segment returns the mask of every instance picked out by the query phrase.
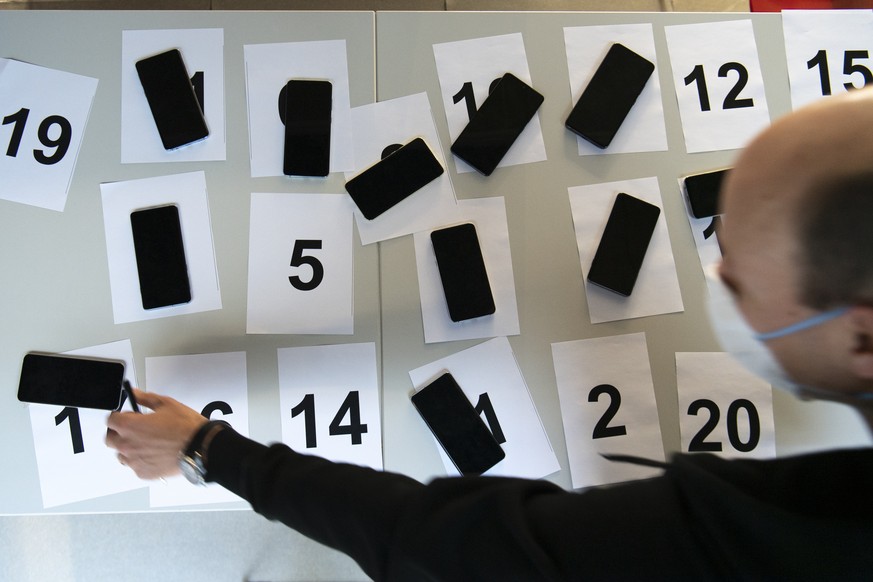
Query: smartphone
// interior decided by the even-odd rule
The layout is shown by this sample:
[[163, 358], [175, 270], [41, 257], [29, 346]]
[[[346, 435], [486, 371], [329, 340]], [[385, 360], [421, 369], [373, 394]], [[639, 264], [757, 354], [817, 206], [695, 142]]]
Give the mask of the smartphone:
[[203, 139], [209, 135], [208, 128], [179, 49], [174, 49], [143, 59], [136, 63], [136, 69], [164, 148], [169, 151]]
[[329, 175], [332, 96], [332, 83], [324, 80], [304, 80], [292, 79], [286, 83], [285, 114], [285, 133], [283, 171], [285, 175], [294, 176], [323, 177]]
[[715, 216], [720, 213], [718, 199], [722, 182], [730, 168], [718, 170], [686, 176], [683, 180], [683, 184], [686, 196], [688, 200], [692, 215], [696, 218], [705, 218]]
[[616, 198], [588, 274], [588, 281], [624, 296], [629, 296], [632, 292], [660, 214], [659, 207], [624, 193], [619, 193]]
[[489, 281], [475, 226], [471, 223], [462, 224], [433, 231], [430, 236], [437, 263], [451, 321], [458, 322], [492, 314], [496, 311]]
[[537, 111], [544, 99], [541, 94], [510, 73], [506, 73], [496, 85], [451, 146], [451, 151], [486, 177], [492, 173]]
[[478, 475], [488, 470], [504, 458], [505, 453], [450, 373], [444, 373], [431, 383], [420, 390], [411, 397], [411, 401], [459, 472], [464, 475]]
[[91, 358], [31, 352], [25, 355], [22, 364], [18, 392], [18, 400], [25, 402], [80, 408], [115, 410], [119, 408], [122, 402], [122, 385], [125, 369], [124, 362]]
[[191, 292], [178, 208], [175, 204], [137, 210], [131, 213], [130, 217], [142, 303], [144, 309], [152, 309], [191, 302]]
[[444, 173], [444, 169], [422, 138], [415, 138], [369, 168], [346, 182], [345, 188], [366, 219], [371, 220], [377, 217]]
[[566, 121], [566, 127], [599, 148], [608, 147], [644, 88], [655, 67], [653, 63], [619, 43], [613, 43], [570, 113]]

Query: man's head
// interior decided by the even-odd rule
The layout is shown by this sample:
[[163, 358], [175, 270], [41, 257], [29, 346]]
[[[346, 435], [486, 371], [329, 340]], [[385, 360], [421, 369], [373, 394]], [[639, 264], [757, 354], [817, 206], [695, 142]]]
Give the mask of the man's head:
[[847, 395], [873, 391], [873, 91], [867, 90], [825, 99], [776, 121], [744, 150], [725, 182], [721, 195], [725, 221], [719, 236], [724, 256], [720, 275], [733, 292], [738, 307], [755, 332], [770, 332], [807, 319], [834, 308], [849, 307], [844, 314], [818, 326], [766, 341], [768, 347], [793, 381], [830, 392], [838, 400]]

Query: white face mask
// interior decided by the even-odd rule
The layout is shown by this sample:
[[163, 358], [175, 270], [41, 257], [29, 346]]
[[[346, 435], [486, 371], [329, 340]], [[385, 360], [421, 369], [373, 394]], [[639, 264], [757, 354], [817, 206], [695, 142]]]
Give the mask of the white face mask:
[[[764, 342], [814, 327], [842, 315], [848, 311], [848, 307], [842, 307], [828, 311], [781, 329], [765, 333], [756, 333], [748, 324], [738, 309], [732, 295], [717, 272], [716, 266], [712, 265], [705, 272], [709, 294], [707, 306], [711, 325], [721, 346], [749, 370], [774, 386], [798, 396], [806, 397], [826, 394], [822, 390], [801, 385], [792, 380], [772, 354]], [[863, 398], [871, 396], [866, 394], [858, 397]]]

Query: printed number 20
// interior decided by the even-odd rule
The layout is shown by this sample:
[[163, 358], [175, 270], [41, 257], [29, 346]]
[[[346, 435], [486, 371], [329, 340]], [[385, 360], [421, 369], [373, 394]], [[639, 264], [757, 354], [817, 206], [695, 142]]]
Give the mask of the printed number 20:
[[[760, 419], [756, 408], [752, 402], [746, 399], [737, 399], [730, 404], [727, 413], [727, 427], [728, 439], [732, 447], [739, 452], [750, 452], [756, 448], [759, 442], [761, 434]], [[707, 410], [710, 414], [707, 420], [689, 444], [689, 452], [719, 452], [723, 450], [722, 443], [717, 441], [706, 441], [708, 437], [718, 424], [720, 417], [720, 410], [716, 403], [708, 399], [698, 399], [689, 404], [688, 413], [695, 416], [703, 409]], [[748, 420], [749, 428], [747, 440], [744, 442], [739, 435], [738, 416], [740, 409], [745, 410]]]

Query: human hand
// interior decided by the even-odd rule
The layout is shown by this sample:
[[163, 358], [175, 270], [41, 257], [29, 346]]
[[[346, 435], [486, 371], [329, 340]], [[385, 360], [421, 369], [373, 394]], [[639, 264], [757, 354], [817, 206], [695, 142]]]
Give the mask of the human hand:
[[203, 415], [170, 397], [134, 390], [139, 405], [155, 411], [153, 413], [141, 414], [130, 412], [112, 412], [107, 421], [108, 430], [105, 444], [118, 451], [119, 462], [130, 467], [141, 479], [155, 479], [179, 473], [178, 457], [201, 426], [208, 421]]

